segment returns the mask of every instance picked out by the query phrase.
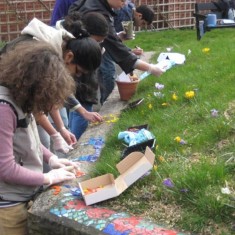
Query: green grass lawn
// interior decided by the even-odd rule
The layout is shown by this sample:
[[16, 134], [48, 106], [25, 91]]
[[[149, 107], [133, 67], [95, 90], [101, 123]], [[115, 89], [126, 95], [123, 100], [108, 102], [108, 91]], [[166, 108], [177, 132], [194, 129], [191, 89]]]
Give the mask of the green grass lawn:
[[[107, 139], [99, 161], [95, 164], [94, 175], [100, 175], [107, 173], [118, 174], [115, 165], [119, 162], [124, 146], [117, 137], [119, 132], [124, 130], [128, 127], [136, 125], [148, 124], [151, 132], [155, 135], [157, 142], [154, 152], [156, 157], [154, 168], [149, 175], [141, 179], [118, 197], [101, 203], [104, 206], [128, 212], [135, 215], [140, 215], [153, 220], [157, 223], [166, 225], [196, 234], [220, 234], [226, 235], [235, 233], [235, 182], [234, 178], [235, 168], [235, 75], [235, 36], [233, 28], [207, 32], [200, 42], [196, 40], [196, 32], [192, 30], [174, 30], [155, 32], [142, 32], [136, 34], [136, 39], [126, 43], [131, 47], [138, 45], [146, 51], [153, 51], [157, 54], [152, 58], [152, 63], [156, 63], [159, 53], [166, 52], [166, 47], [172, 47], [174, 52], [185, 54], [186, 58], [185, 64], [175, 66], [158, 78], [151, 76], [140, 82], [136, 95], [131, 99], [145, 98], [144, 102], [134, 109], [122, 113], [112, 132]], [[155, 87], [156, 82], [164, 85], [164, 89], [159, 91]], [[193, 91], [194, 97], [187, 99], [184, 93]], [[154, 96], [154, 92], [160, 92], [164, 96], [160, 98]], [[211, 110], [218, 110], [218, 115], [213, 117]], [[167, 179], [172, 184], [167, 186], [163, 183]]]
[[[200, 42], [196, 40], [196, 32], [192, 30], [174, 30], [155, 32], [141, 32], [136, 35], [136, 39], [126, 44], [131, 47], [138, 45], [146, 51], [153, 51], [157, 54], [152, 58], [152, 63], [156, 63], [159, 53], [166, 52], [166, 47], [172, 47], [174, 52], [185, 54], [186, 60], [185, 65], [178, 65], [173, 67], [158, 78], [150, 76], [139, 83], [138, 91], [132, 99], [145, 98], [144, 102], [134, 109], [122, 113], [118, 122], [115, 123], [113, 131], [108, 138], [99, 160], [96, 164], [94, 174], [99, 175], [109, 172], [117, 175], [115, 164], [120, 161], [120, 157], [124, 147], [122, 143], [117, 137], [119, 132], [124, 130], [128, 127], [136, 125], [149, 124], [149, 130], [155, 135], [157, 142], [154, 152], [156, 156], [155, 165], [150, 175], [146, 176], [137, 182], [117, 198], [101, 203], [115, 209], [121, 209], [133, 214], [152, 219], [157, 223], [163, 223], [181, 230], [188, 231], [198, 234], [233, 234], [235, 221], [235, 183], [234, 179], [235, 167], [235, 73], [235, 34], [233, 29], [225, 29], [207, 32]], [[156, 82], [164, 85], [164, 89], [159, 91], [155, 87]], [[194, 97], [187, 99], [184, 93], [193, 91]], [[172, 182], [171, 188], [163, 184], [165, 178]], [[154, 92], [160, 92], [164, 96], [160, 98], [154, 96]], [[218, 111], [217, 116], [213, 116], [212, 110]], [[205, 52], [204, 48], [208, 48]]]

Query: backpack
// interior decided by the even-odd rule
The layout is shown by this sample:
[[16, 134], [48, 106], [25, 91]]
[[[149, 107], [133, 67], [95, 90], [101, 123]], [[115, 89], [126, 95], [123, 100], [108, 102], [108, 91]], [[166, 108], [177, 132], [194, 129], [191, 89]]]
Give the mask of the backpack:
[[29, 124], [29, 119], [28, 117], [22, 118], [24, 119], [19, 119], [18, 116], [18, 114], [14, 106], [9, 102], [5, 100], [1, 99], [0, 98], [0, 103], [3, 102], [1, 103], [5, 103], [9, 105], [15, 114], [17, 118], [17, 128], [27, 128]]

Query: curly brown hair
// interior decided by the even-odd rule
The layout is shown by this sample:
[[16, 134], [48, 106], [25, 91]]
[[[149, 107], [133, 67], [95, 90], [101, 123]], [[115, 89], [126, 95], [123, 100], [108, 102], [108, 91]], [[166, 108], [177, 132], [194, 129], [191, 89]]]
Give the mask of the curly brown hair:
[[14, 50], [10, 51], [2, 56], [0, 62], [0, 85], [7, 87], [10, 91], [17, 105], [21, 107], [25, 113], [33, 113], [35, 114], [41, 112], [47, 113], [54, 107], [61, 107], [68, 96], [74, 93], [75, 89], [75, 84], [73, 79], [69, 74], [64, 64], [63, 60], [55, 50], [54, 48], [47, 43], [34, 40], [30, 41], [19, 43]]

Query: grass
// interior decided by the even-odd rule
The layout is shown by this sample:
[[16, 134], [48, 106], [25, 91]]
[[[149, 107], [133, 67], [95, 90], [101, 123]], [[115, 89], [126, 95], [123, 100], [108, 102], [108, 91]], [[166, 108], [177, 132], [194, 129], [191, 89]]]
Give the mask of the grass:
[[[150, 174], [137, 182], [117, 198], [101, 203], [115, 209], [120, 209], [136, 215], [140, 215], [153, 220], [157, 223], [163, 223], [181, 230], [199, 234], [231, 234], [235, 232], [233, 227], [235, 222], [235, 183], [234, 179], [235, 167], [235, 85], [234, 68], [235, 60], [234, 29], [224, 29], [207, 32], [200, 42], [196, 40], [196, 32], [192, 30], [173, 30], [156, 32], [138, 33], [135, 40], [128, 42], [127, 45], [131, 47], [138, 45], [146, 51], [153, 51], [157, 54], [152, 58], [152, 63], [156, 63], [159, 53], [165, 52], [167, 47], [173, 47], [173, 52], [181, 53], [186, 55], [186, 61], [184, 65], [175, 66], [158, 78], [150, 76], [141, 82], [135, 95], [132, 100], [144, 97], [144, 102], [134, 109], [122, 113], [119, 121], [115, 123], [113, 131], [108, 137], [100, 158], [95, 167], [94, 175], [100, 175], [108, 172], [117, 175], [115, 164], [120, 161], [120, 157], [124, 147], [121, 141], [117, 137], [119, 132], [125, 130], [127, 127], [149, 123], [150, 131], [156, 136], [157, 144], [154, 150], [156, 158], [154, 168]], [[163, 84], [164, 88], [161, 92], [165, 97], [158, 98], [152, 94], [158, 91], [155, 87], [156, 82]], [[195, 95], [192, 99], [186, 99], [184, 93], [188, 91], [194, 91]], [[174, 187], [168, 187], [163, 184], [164, 179], [170, 179]], [[214, 118], [210, 112], [215, 108], [218, 112], [218, 116]], [[226, 188], [230, 190], [230, 194], [222, 194], [221, 188]], [[176, 141], [176, 136], [187, 143], [181, 144]], [[210, 48], [209, 52], [203, 52], [203, 48]], [[173, 100], [172, 94], [177, 96], [178, 100]]]
[[[117, 175], [115, 164], [120, 161], [121, 154], [124, 148], [121, 142], [117, 137], [119, 132], [125, 130], [127, 127], [149, 123], [150, 131], [156, 136], [157, 144], [154, 150], [156, 157], [154, 168], [149, 175], [142, 178], [117, 198], [103, 202], [102, 205], [115, 209], [146, 217], [159, 224], [163, 223], [180, 230], [198, 234], [216, 234], [225, 235], [234, 234], [235, 212], [235, 183], [234, 179], [235, 167], [235, 156], [234, 152], [235, 140], [235, 80], [234, 76], [235, 52], [234, 41], [235, 37], [233, 28], [207, 32], [200, 42], [196, 40], [196, 32], [192, 30], [173, 30], [156, 32], [138, 33], [136, 39], [127, 43], [131, 47], [138, 45], [146, 51], [152, 51], [156, 53], [151, 62], [155, 64], [159, 53], [165, 52], [167, 47], [173, 47], [173, 52], [181, 53], [186, 55], [186, 61], [184, 65], [175, 66], [158, 78], [150, 76], [141, 82], [135, 95], [132, 100], [144, 97], [144, 102], [139, 106], [131, 111], [123, 112], [118, 122], [115, 123], [113, 131], [108, 137], [100, 158], [95, 166], [94, 175], [100, 175], [108, 172]], [[164, 97], [159, 99], [152, 94], [158, 90], [154, 87], [157, 81], [165, 86], [161, 91]], [[196, 96], [191, 99], [186, 99], [184, 93], [188, 91], [194, 91]], [[166, 187], [163, 183], [165, 179], [171, 180], [173, 187]], [[211, 117], [211, 109], [218, 109], [218, 117]], [[221, 192], [222, 187], [230, 189], [230, 194], [225, 194]], [[175, 140], [176, 136], [187, 142], [182, 145]], [[210, 48], [209, 53], [202, 52], [203, 48]], [[171, 99], [173, 94], [177, 94], [178, 100]]]

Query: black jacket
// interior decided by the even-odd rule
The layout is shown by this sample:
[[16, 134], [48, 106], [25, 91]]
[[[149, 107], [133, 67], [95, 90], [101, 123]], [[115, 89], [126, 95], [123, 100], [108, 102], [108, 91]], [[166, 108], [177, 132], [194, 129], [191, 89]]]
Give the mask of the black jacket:
[[109, 25], [109, 32], [102, 45], [107, 51], [110, 55], [114, 62], [118, 64], [124, 71], [125, 73], [129, 73], [133, 71], [134, 69], [134, 64], [135, 64], [137, 60], [137, 56], [132, 53], [129, 49], [129, 48], [125, 46], [116, 34], [113, 17], [115, 14], [111, 7], [109, 5], [107, 1], [108, 0], [77, 0], [71, 5], [69, 9], [69, 13], [71, 13], [77, 11], [83, 14], [85, 14], [89, 12], [98, 12], [102, 14], [106, 19]]

